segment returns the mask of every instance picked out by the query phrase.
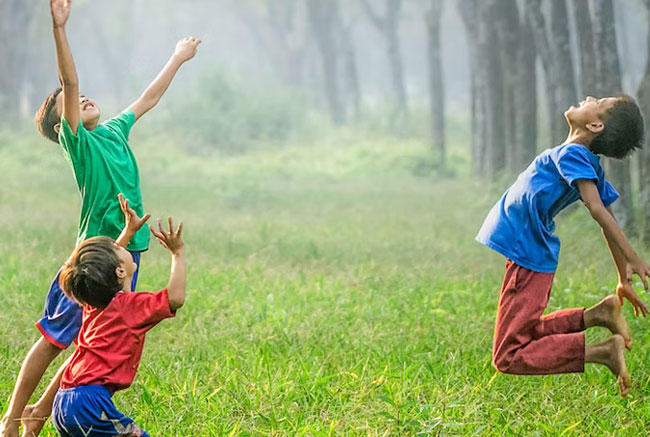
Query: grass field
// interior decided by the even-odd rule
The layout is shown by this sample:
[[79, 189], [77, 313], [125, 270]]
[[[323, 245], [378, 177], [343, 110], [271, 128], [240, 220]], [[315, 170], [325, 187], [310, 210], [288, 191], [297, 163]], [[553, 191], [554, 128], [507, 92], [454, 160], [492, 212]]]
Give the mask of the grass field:
[[[148, 335], [140, 371], [132, 387], [115, 395], [116, 406], [156, 436], [262, 435], [317, 436], [344, 435], [645, 435], [650, 427], [650, 336], [646, 320], [635, 320], [627, 307], [636, 346], [627, 359], [634, 383], [630, 398], [619, 399], [615, 380], [605, 368], [590, 366], [584, 375], [521, 377], [496, 374], [490, 362], [493, 324], [504, 260], [472, 240], [480, 223], [509, 180], [491, 184], [470, 177], [462, 138], [453, 139], [450, 158], [455, 175], [437, 176], [424, 143], [373, 138], [345, 131], [329, 134], [313, 144], [256, 150], [240, 156], [186, 155], [167, 140], [134, 132], [131, 143], [140, 162], [146, 210], [156, 217], [170, 215], [184, 220], [188, 257], [188, 300], [176, 318], [162, 323]], [[39, 334], [32, 324], [40, 317], [49, 281], [74, 247], [79, 201], [71, 172], [56, 147], [31, 133], [0, 135], [0, 407], [4, 411], [22, 360]], [[611, 292], [617, 278], [599, 231], [582, 207], [559, 217], [558, 232], [564, 246], [549, 309], [590, 305]], [[143, 257], [139, 290], [158, 290], [167, 283], [169, 255], [155, 245]], [[605, 338], [605, 331], [589, 332], [588, 342]], [[49, 423], [42, 435], [56, 435]]]

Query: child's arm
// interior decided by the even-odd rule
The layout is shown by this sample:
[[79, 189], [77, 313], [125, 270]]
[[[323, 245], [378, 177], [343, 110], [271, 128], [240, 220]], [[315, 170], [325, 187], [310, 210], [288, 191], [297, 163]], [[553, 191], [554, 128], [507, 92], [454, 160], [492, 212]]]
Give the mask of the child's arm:
[[50, 6], [53, 24], [53, 31], [55, 44], [59, 78], [62, 86], [63, 102], [63, 108], [62, 112], [72, 131], [76, 136], [80, 117], [79, 100], [78, 79], [74, 63], [65, 32], [65, 25], [69, 16], [71, 0], [50, 0]]
[[162, 96], [166, 91], [177, 71], [183, 63], [193, 58], [201, 41], [192, 37], [186, 37], [177, 43], [175, 51], [167, 63], [139, 98], [127, 108], [132, 110], [135, 116], [136, 121], [158, 103]]
[[620, 299], [627, 298], [634, 307], [636, 316], [640, 310], [645, 317], [648, 313], [648, 309], [635, 293], [631, 283], [632, 273], [640, 276], [647, 292], [648, 284], [646, 276], [650, 276], [650, 267], [634, 251], [616, 221], [611, 208], [606, 208], [602, 202], [595, 183], [591, 180], [585, 179], [577, 179], [576, 184], [585, 205], [594, 219], [599, 223], [617, 269], [619, 283], [617, 287], [617, 293]]
[[[616, 293], [619, 299], [620, 304], [623, 305], [624, 299], [628, 299], [633, 304], [635, 316], [638, 316], [640, 310], [644, 317], [648, 314], [648, 310], [645, 304], [639, 298], [634, 289], [632, 282], [633, 274], [622, 251], [614, 242], [609, 239], [607, 234], [603, 231], [603, 235], [616, 266], [618, 277], [618, 284], [616, 289]], [[605, 208], [615, 220], [614, 213], [610, 207]]]
[[151, 231], [161, 245], [171, 252], [172, 258], [171, 272], [167, 289], [170, 309], [173, 313], [184, 304], [186, 284], [185, 265], [185, 248], [181, 235], [183, 224], [181, 220], [175, 232], [173, 229], [172, 222], [172, 218], [168, 217], [169, 231], [164, 231], [159, 218], [158, 221], [158, 232], [150, 225]]
[[125, 217], [125, 226], [116, 240], [117, 244], [125, 248], [127, 247], [130, 240], [143, 225], [150, 218], [150, 214], [145, 214], [142, 218], [138, 217], [136, 211], [130, 208], [128, 199], [125, 199], [121, 192], [118, 197], [121, 209]]

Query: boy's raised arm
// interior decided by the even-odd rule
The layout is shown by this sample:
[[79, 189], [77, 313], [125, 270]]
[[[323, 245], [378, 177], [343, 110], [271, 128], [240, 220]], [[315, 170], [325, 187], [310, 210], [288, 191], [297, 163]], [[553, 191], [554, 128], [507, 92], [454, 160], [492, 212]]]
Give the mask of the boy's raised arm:
[[173, 54], [167, 63], [139, 98], [127, 108], [132, 110], [137, 120], [156, 105], [164, 94], [181, 65], [185, 62], [193, 58], [201, 41], [193, 37], [186, 37], [178, 42]]
[[180, 222], [176, 230], [173, 229], [172, 218], [168, 217], [169, 230], [164, 230], [158, 218], [158, 232], [150, 225], [151, 231], [161, 245], [171, 252], [172, 258], [171, 272], [167, 288], [170, 310], [175, 311], [184, 304], [186, 287], [185, 256], [185, 249], [181, 234], [184, 222]]
[[63, 108], [62, 112], [72, 131], [76, 136], [80, 117], [78, 79], [72, 55], [70, 50], [65, 31], [65, 25], [70, 13], [71, 0], [50, 0], [50, 6], [52, 18], [54, 39], [55, 43], [59, 77], [62, 86], [63, 104]]
[[631, 284], [632, 274], [639, 274], [646, 290], [648, 290], [648, 283], [646, 277], [650, 275], [650, 268], [634, 251], [616, 221], [611, 208], [606, 208], [602, 202], [595, 183], [591, 180], [585, 179], [577, 179], [576, 184], [585, 205], [594, 219], [599, 223], [617, 269], [619, 283], [617, 287], [617, 293], [620, 299], [627, 298], [633, 306], [636, 316], [640, 311], [645, 318], [649, 311], [645, 304], [640, 300]]

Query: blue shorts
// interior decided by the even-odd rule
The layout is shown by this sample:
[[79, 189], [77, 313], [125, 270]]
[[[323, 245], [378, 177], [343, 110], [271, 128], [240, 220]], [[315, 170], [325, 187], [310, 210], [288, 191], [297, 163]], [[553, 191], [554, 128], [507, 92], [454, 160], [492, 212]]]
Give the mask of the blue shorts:
[[[59, 282], [60, 270], [51, 284], [46, 299], [44, 315], [36, 324], [37, 328], [46, 339], [55, 346], [61, 349], [66, 349], [72, 342], [76, 340], [81, 326], [82, 316], [82, 309], [78, 304], [67, 297], [61, 288]], [[138, 277], [141, 255], [142, 251], [130, 251], [134, 261], [138, 266], [134, 274], [132, 282], [132, 290], [135, 290]]]
[[151, 437], [147, 433], [139, 428], [134, 421], [117, 410], [111, 399], [111, 393], [105, 386], [81, 386], [68, 389], [59, 389], [54, 400], [52, 412], [52, 421], [58, 433], [64, 437], [77, 437], [114, 436]]

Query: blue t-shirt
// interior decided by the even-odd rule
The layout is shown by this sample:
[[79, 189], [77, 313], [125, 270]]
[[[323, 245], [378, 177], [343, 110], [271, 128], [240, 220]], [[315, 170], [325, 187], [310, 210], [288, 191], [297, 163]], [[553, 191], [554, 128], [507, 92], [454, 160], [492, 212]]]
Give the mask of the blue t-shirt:
[[485, 220], [476, 238], [477, 241], [491, 248], [520, 265], [530, 270], [551, 273], [556, 271], [561, 242], [553, 233], [555, 228], [554, 217], [563, 209], [580, 198], [579, 192], [573, 181], [579, 179], [589, 179], [594, 181], [604, 205], [609, 206], [618, 198], [618, 194], [611, 184], [605, 180], [605, 175], [597, 156], [584, 146], [577, 144], [565, 144], [546, 150], [536, 157], [526, 170], [520, 174], [515, 182], [492, 208]]

